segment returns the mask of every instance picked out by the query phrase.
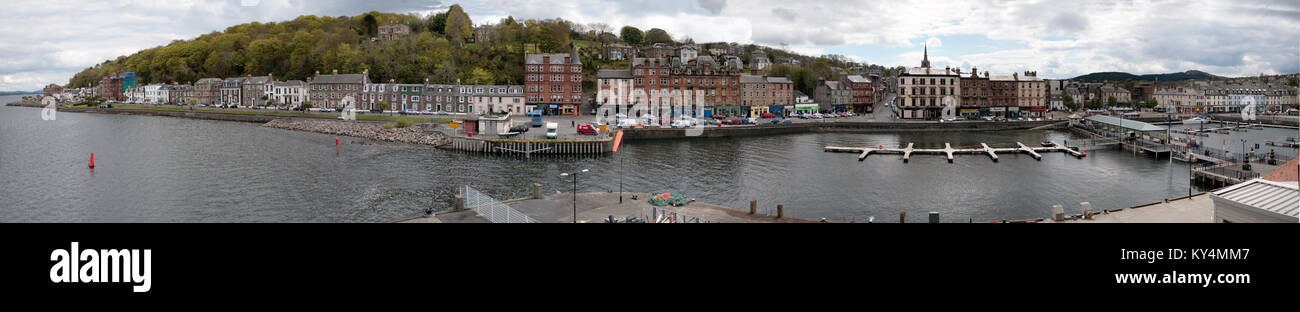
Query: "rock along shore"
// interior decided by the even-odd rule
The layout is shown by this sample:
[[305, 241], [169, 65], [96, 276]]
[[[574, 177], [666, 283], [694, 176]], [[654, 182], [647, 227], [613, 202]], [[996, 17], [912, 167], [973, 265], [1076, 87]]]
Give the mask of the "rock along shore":
[[385, 129], [382, 123], [330, 120], [316, 120], [293, 118], [279, 118], [266, 123], [266, 127], [290, 130], [312, 132], [363, 138], [389, 142], [430, 145], [437, 146], [448, 144], [451, 140], [448, 136], [440, 132], [427, 130], [417, 126], [402, 128]]

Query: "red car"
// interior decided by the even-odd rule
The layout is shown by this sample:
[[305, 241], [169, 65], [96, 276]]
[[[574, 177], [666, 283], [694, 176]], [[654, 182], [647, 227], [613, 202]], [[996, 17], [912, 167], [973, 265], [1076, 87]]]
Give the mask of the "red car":
[[727, 116], [723, 115], [712, 115], [712, 118], [715, 119], [722, 120], [727, 118]]
[[599, 130], [592, 124], [586, 123], [576, 125], [578, 134], [584, 134], [593, 135], [598, 134]]
[[759, 116], [762, 118], [775, 118], [775, 115], [771, 113], [764, 113]]
[[742, 124], [742, 121], [739, 119], [729, 119], [731, 120], [726, 120], [726, 124], [733, 125], [737, 125]]

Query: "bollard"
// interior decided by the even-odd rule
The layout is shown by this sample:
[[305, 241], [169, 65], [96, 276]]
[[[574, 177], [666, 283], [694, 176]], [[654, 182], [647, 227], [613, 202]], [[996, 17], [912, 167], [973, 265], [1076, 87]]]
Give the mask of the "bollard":
[[929, 223], [940, 223], [939, 213], [933, 211], [929, 213]]
[[1052, 213], [1053, 213], [1052, 217], [1054, 221], [1064, 221], [1064, 209], [1062, 205], [1057, 204], [1052, 206]]
[[905, 223], [906, 213], [907, 212], [901, 212], [900, 215], [900, 223]]
[[750, 207], [749, 214], [752, 215], [756, 213], [756, 200], [751, 200], [750, 203]]
[[1080, 204], [1081, 208], [1081, 212], [1085, 218], [1086, 219], [1090, 219], [1090, 217], [1088, 217], [1088, 212], [1092, 210], [1092, 206], [1090, 202], [1081, 202]]
[[776, 218], [780, 218], [783, 217], [783, 206], [782, 204], [778, 204], [777, 209], [777, 213]]
[[542, 188], [542, 185], [534, 182], [533, 187], [533, 199], [543, 199], [541, 188]]
[[453, 211], [461, 211], [465, 210], [465, 206], [464, 199], [461, 195], [454, 195], [453, 200]]

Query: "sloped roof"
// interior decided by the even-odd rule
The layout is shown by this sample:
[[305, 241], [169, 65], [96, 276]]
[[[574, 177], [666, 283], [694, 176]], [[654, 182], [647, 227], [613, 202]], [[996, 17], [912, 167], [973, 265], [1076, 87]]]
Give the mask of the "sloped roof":
[[625, 79], [629, 79], [633, 78], [631, 70], [621, 69], [600, 69], [597, 73], [597, 78], [606, 78]]
[[1287, 216], [1294, 217], [1300, 216], [1300, 189], [1295, 182], [1275, 182], [1262, 179], [1254, 179], [1213, 192], [1212, 196], [1216, 199], [1229, 201], [1241, 206], [1256, 208]]
[[1100, 115], [1095, 115], [1084, 118], [1087, 120], [1104, 123], [1109, 125], [1121, 127], [1137, 131], [1163, 131], [1167, 129], [1161, 126], [1157, 126], [1149, 123], [1133, 120], [1128, 120], [1110, 116]]
[[333, 84], [348, 83], [359, 84], [364, 83], [365, 80], [363, 74], [322, 74], [314, 77], [311, 83], [318, 84], [324, 84], [328, 83]]
[[769, 83], [792, 83], [790, 80], [784, 77], [768, 77], [766, 78]]

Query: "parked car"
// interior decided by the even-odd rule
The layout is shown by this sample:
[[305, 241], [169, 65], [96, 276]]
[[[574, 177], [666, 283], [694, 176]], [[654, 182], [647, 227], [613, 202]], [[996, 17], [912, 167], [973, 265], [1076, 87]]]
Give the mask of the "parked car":
[[723, 115], [712, 115], [712, 118], [715, 119], [719, 120], [723, 120], [727, 119], [727, 116]]
[[547, 131], [546, 134], [546, 138], [551, 139], [557, 139], [558, 137], [558, 123], [550, 122], [551, 123], [546, 123], [546, 127]]
[[764, 113], [759, 116], [762, 118], [775, 118], [775, 115], [771, 113]]
[[741, 120], [742, 124], [756, 124], [757, 122], [757, 118], [745, 118]]
[[783, 125], [787, 125], [792, 124], [792, 120], [790, 120], [786, 119], [788, 120], [784, 120], [780, 123]]
[[510, 132], [524, 133], [528, 131], [531, 127], [528, 125], [524, 124], [522, 125], [518, 125], [511, 128], [510, 127]]
[[595, 135], [599, 133], [599, 129], [595, 125], [588, 123], [580, 123], [582, 124], [577, 124], [576, 129], [577, 133], [581, 134], [590, 135]]
[[740, 119], [730, 119], [726, 121], [726, 124], [731, 125], [738, 125], [742, 124], [742, 120]]

